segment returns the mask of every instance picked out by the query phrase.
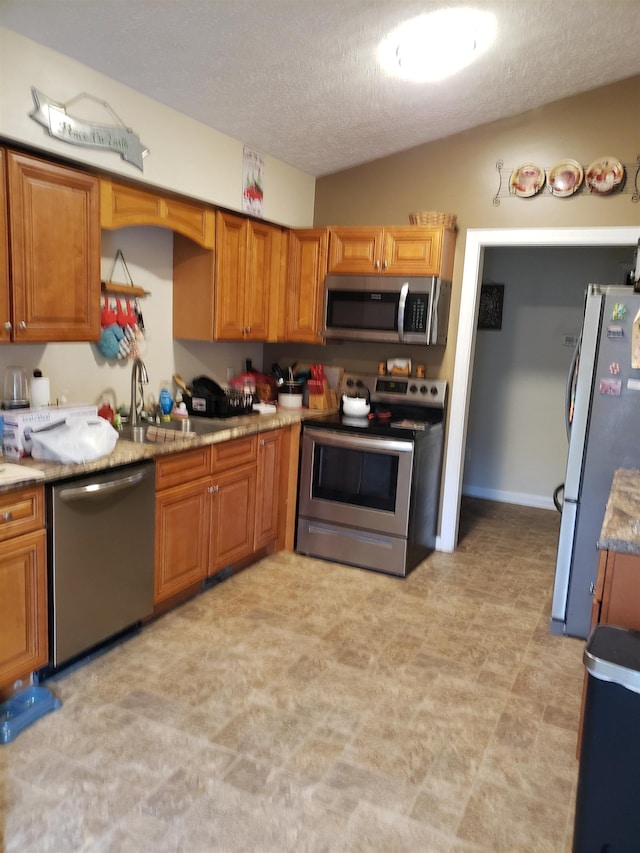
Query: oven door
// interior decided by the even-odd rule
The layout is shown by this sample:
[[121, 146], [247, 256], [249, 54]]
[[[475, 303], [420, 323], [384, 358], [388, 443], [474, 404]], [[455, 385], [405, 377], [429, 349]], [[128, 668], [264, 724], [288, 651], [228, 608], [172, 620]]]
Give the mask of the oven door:
[[325, 521], [405, 537], [408, 531], [414, 448], [414, 441], [372, 436], [364, 436], [344, 431], [310, 427], [303, 430], [300, 478], [299, 515], [309, 519]]

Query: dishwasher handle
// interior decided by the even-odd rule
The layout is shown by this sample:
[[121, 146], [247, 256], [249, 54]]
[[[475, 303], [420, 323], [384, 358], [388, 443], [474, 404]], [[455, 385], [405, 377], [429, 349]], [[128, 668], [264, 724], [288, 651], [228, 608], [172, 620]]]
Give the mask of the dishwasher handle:
[[59, 497], [63, 500], [68, 502], [88, 499], [98, 496], [104, 496], [106, 493], [113, 494], [130, 489], [142, 482], [148, 475], [148, 471], [140, 471], [130, 475], [103, 482], [95, 483], [90, 483], [86, 485], [64, 488], [60, 490]]

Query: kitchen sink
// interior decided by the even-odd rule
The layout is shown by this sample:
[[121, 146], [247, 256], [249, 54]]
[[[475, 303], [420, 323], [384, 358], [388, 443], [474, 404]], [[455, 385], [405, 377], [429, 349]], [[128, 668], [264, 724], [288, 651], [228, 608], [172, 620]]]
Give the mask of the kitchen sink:
[[219, 419], [197, 418], [189, 418], [184, 420], [163, 422], [159, 424], [144, 424], [133, 426], [125, 423], [120, 432], [120, 438], [138, 443], [165, 443], [168, 433], [174, 433], [176, 440], [188, 439], [197, 436], [203, 436], [230, 428], [228, 422]]

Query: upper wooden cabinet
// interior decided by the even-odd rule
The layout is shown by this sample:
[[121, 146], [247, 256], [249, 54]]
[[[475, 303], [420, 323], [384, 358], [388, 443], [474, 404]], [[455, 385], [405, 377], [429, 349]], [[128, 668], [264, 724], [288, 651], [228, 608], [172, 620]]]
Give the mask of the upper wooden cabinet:
[[178, 234], [174, 235], [173, 279], [174, 283], [173, 308], [173, 333], [175, 338], [191, 340], [276, 340], [277, 301], [282, 270], [282, 232], [279, 227], [219, 211], [216, 215], [216, 250], [212, 253]]
[[328, 229], [317, 229], [294, 229], [289, 231], [288, 240], [287, 269], [284, 304], [284, 328], [281, 336], [283, 340], [307, 343], [321, 343], [322, 337], [324, 298], [324, 281], [327, 270]]
[[151, 191], [118, 183], [106, 178], [100, 178], [100, 216], [101, 226], [106, 229], [116, 229], [122, 227], [138, 225], [153, 225], [166, 228], [185, 236], [204, 248], [213, 249], [215, 238], [215, 212], [205, 205], [177, 199]]
[[7, 151], [8, 197], [11, 272], [10, 295], [12, 307], [12, 340], [22, 342], [97, 341], [100, 333], [100, 235], [98, 179], [89, 174], [12, 151]]
[[331, 227], [330, 232], [328, 272], [335, 273], [377, 275], [435, 275], [447, 280], [452, 278], [456, 233], [440, 227], [404, 226], [381, 227]]
[[215, 298], [214, 337], [221, 340], [267, 340], [272, 337], [270, 323], [270, 308], [273, 295], [278, 285], [280, 266], [281, 230], [274, 226], [219, 211], [216, 215], [216, 241]]

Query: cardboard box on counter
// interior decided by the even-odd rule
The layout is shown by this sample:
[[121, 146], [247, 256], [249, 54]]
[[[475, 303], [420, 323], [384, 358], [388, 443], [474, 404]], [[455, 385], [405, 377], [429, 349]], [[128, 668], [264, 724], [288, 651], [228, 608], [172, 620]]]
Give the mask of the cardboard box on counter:
[[69, 418], [83, 417], [84, 418], [97, 417], [97, 405], [78, 405], [76, 406], [48, 407], [29, 409], [4, 410], [2, 414], [4, 418], [3, 433], [3, 448], [4, 456], [11, 459], [20, 459], [30, 454], [30, 447], [29, 436], [32, 431], [36, 431], [42, 428], [64, 422]]

